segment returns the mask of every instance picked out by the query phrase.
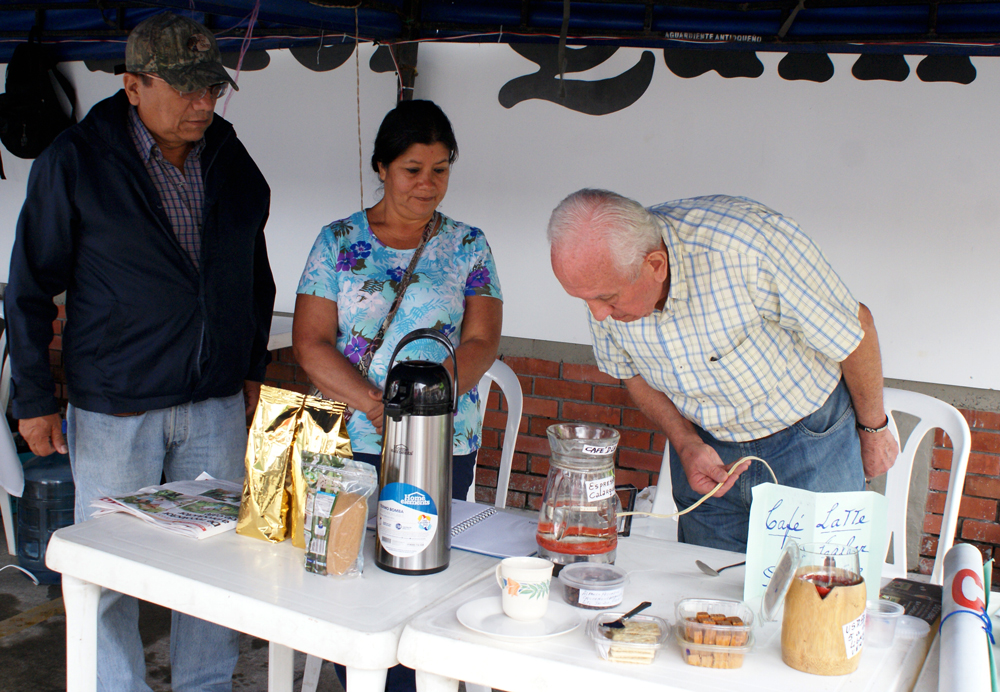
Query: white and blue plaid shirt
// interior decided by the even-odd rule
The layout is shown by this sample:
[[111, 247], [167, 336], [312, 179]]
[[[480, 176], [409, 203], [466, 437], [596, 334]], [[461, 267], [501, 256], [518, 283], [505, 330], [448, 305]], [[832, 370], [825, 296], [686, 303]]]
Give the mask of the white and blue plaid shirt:
[[160, 149], [133, 106], [129, 108], [129, 133], [154, 184], [177, 239], [190, 257], [195, 267], [199, 267], [202, 223], [204, 207], [205, 189], [200, 159], [200, 155], [206, 143], [203, 138], [197, 142], [187, 156], [183, 172], [164, 158]]
[[858, 319], [859, 305], [819, 249], [793, 221], [752, 200], [725, 196], [709, 196], [671, 202], [649, 209], [662, 224], [662, 234], [669, 255], [670, 285], [664, 309], [634, 322], [590, 319], [595, 354], [600, 370], [621, 380], [640, 375], [650, 386], [667, 394], [682, 414], [720, 440], [742, 442], [758, 439], [785, 429], [820, 408], [841, 379], [840, 362], [853, 352], [865, 335]]

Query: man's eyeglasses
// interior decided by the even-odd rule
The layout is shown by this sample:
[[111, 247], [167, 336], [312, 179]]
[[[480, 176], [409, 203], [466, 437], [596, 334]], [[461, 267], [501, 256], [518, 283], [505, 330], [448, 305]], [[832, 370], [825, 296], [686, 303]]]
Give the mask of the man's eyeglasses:
[[[181, 92], [180, 90], [174, 89], [180, 97], [188, 101], [194, 102], [199, 101], [209, 95], [215, 100], [222, 98], [227, 92], [229, 84], [225, 82], [221, 82], [201, 89], [188, 92]], [[142, 73], [147, 76], [159, 81], [166, 83], [166, 80], [156, 75], [147, 73]]]

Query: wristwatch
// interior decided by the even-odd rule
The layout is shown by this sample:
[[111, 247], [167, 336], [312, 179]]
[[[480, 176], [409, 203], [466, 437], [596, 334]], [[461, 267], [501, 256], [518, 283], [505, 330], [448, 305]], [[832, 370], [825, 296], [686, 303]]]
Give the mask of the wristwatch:
[[888, 416], [886, 416], [886, 420], [880, 427], [874, 428], [866, 426], [857, 421], [856, 425], [857, 429], [869, 433], [879, 433], [886, 430], [889, 426]]

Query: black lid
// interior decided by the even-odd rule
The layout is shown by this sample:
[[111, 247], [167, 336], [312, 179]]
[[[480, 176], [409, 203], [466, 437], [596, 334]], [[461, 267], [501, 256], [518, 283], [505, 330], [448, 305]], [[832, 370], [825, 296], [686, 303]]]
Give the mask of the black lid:
[[451, 413], [454, 407], [451, 378], [446, 368], [441, 364], [419, 360], [396, 362], [387, 377], [383, 398], [385, 409], [385, 415], [398, 419], [401, 415], [431, 416]]

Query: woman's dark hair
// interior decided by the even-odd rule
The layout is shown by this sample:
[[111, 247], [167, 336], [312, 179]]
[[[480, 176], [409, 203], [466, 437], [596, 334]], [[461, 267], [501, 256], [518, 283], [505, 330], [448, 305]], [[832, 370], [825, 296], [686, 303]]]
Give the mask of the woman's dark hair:
[[429, 100], [412, 100], [401, 102], [384, 117], [376, 137], [371, 163], [373, 170], [378, 173], [380, 164], [387, 168], [389, 164], [400, 156], [413, 144], [431, 145], [441, 142], [449, 151], [449, 163], [454, 163], [458, 154], [458, 146], [449, 120], [440, 108]]

